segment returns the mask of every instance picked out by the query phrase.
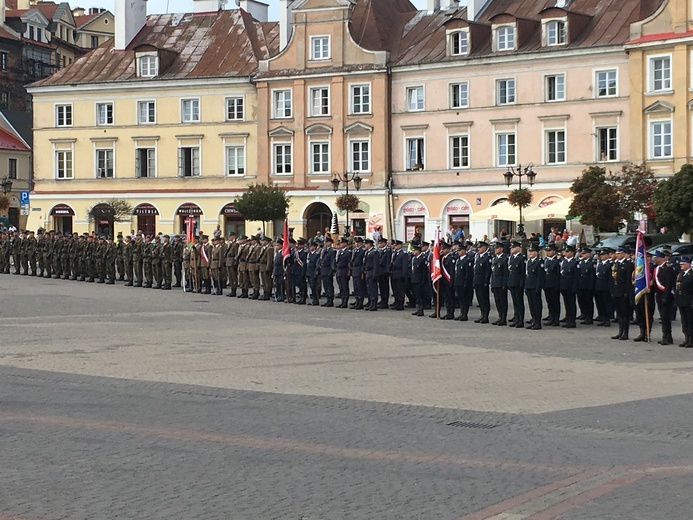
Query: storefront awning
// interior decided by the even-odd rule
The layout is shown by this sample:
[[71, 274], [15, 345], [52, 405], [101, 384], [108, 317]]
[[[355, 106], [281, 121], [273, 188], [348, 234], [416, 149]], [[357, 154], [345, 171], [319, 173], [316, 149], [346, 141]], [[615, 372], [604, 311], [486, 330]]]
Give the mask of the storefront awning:
[[534, 221], [550, 219], [565, 219], [569, 214], [571, 205], [573, 201], [573, 198], [567, 198], [554, 203], [532, 211], [523, 216], [525, 221]]
[[[474, 221], [502, 220], [503, 221], [519, 221], [519, 208], [513, 206], [507, 201], [503, 202], [475, 213], [471, 215], [471, 220]], [[523, 211], [532, 211], [531, 207]]]
[[202, 215], [203, 213], [200, 207], [193, 203], [186, 203], [178, 207], [177, 213], [178, 215], [187, 216], [195, 216]]
[[135, 208], [133, 212], [134, 215], [159, 215], [157, 208], [150, 204], [146, 203], [142, 203]]
[[222, 209], [221, 214], [225, 216], [242, 218], [241, 217], [241, 216], [237, 209], [235, 208], [234, 203], [227, 203]]
[[51, 209], [50, 216], [73, 216], [75, 215], [74, 211], [71, 207], [66, 204], [58, 204]]

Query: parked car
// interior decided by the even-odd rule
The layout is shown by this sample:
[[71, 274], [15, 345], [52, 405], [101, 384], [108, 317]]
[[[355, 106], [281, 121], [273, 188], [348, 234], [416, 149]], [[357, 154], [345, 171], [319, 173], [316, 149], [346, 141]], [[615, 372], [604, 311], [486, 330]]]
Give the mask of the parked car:
[[680, 242], [669, 242], [653, 246], [648, 249], [648, 255], [652, 255], [661, 250], [666, 246], [670, 246], [671, 251], [673, 255], [689, 255], [693, 254], [693, 243], [687, 242], [684, 243]]
[[[608, 248], [616, 249], [619, 247], [629, 247], [633, 249], [636, 247], [637, 234], [624, 234], [622, 235], [616, 235], [604, 238], [592, 246], [593, 249]], [[678, 243], [678, 236], [671, 234], [645, 234], [644, 236], [645, 244], [648, 249], [651, 247], [666, 243]]]

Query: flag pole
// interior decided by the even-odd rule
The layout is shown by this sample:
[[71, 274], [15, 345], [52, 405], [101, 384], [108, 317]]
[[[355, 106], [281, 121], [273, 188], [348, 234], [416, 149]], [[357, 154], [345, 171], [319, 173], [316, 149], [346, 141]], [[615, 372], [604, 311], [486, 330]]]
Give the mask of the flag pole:
[[436, 287], [436, 307], [435, 316], [438, 320], [440, 317], [440, 280], [435, 281]]
[[[649, 299], [649, 294], [644, 294], [644, 311], [645, 315], [646, 333], [646, 337], [648, 344], [651, 340], [650, 338], [651, 334], [650, 328], [649, 307], [648, 301]], [[649, 267], [645, 266], [646, 270]]]

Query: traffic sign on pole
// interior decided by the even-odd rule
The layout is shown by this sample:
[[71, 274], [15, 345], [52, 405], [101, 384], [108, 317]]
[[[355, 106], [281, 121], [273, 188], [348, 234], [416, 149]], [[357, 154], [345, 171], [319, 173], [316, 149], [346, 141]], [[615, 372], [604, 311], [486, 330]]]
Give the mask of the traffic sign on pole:
[[20, 204], [23, 205], [27, 205], [29, 204], [30, 194], [29, 190], [20, 190]]

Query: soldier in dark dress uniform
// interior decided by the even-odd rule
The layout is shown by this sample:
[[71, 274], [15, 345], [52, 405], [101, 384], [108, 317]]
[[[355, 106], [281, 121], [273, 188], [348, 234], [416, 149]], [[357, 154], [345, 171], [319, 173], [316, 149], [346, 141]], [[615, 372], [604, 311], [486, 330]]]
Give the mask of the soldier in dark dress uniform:
[[680, 258], [680, 271], [677, 276], [675, 301], [681, 315], [681, 322], [684, 339], [683, 343], [679, 344], [679, 347], [689, 348], [693, 348], [693, 269], [691, 269], [691, 258], [686, 256]]
[[628, 252], [623, 248], [617, 249], [617, 258], [612, 267], [612, 275], [614, 279], [614, 285], [612, 291], [612, 297], [615, 305], [619, 327], [619, 332], [611, 339], [627, 340], [628, 336], [631, 313], [631, 296], [633, 293], [633, 264], [630, 260], [626, 258]]
[[564, 328], [576, 328], [577, 307], [576, 306], [576, 295], [578, 288], [578, 279], [577, 266], [578, 262], [575, 256], [575, 247], [566, 245], [564, 251], [563, 258], [560, 263], [560, 290], [563, 300], [565, 309]]
[[367, 303], [363, 310], [370, 311], [378, 311], [378, 277], [377, 277], [379, 262], [379, 252], [375, 249], [373, 240], [369, 239], [365, 239], [364, 270], [364, 275], [366, 283], [368, 298]]
[[385, 238], [381, 237], [378, 242], [378, 246], [379, 262], [377, 274], [380, 299], [378, 306], [381, 309], [389, 309], [389, 299], [390, 295], [389, 290], [389, 276], [391, 256], [391, 251]]
[[295, 304], [304, 305], [307, 303], [307, 283], [306, 274], [308, 251], [306, 248], [306, 240], [300, 237], [296, 242], [296, 246], [292, 253], [291, 283], [294, 293]]
[[560, 262], [557, 253], [557, 248], [554, 243], [547, 247], [546, 254], [544, 261], [544, 295], [547, 303], [548, 315], [544, 320], [546, 326], [559, 326], [561, 310], [560, 303]]
[[578, 263], [578, 304], [580, 309], [581, 323], [588, 325], [593, 324], [594, 312], [594, 298], [596, 271], [591, 249], [583, 247], [580, 251], [580, 259]]
[[454, 281], [455, 267], [457, 259], [457, 254], [451, 251], [451, 245], [445, 242], [440, 242], [441, 254], [441, 262], [442, 278], [440, 279], [439, 288], [446, 313], [440, 316], [441, 319], [450, 320], [454, 320], [455, 306], [456, 306]]
[[320, 254], [319, 271], [323, 290], [327, 301], [321, 305], [324, 307], [334, 307], [334, 273], [336, 252], [333, 247], [333, 239], [328, 236], [325, 239], [325, 244]]
[[351, 309], [359, 310], [364, 308], [363, 302], [367, 294], [365, 279], [363, 275], [363, 268], [365, 251], [363, 245], [363, 239], [357, 236], [354, 240], [354, 246], [351, 252], [350, 267], [353, 290], [355, 298], [355, 302], [350, 305]]
[[310, 290], [311, 301], [310, 305], [317, 306], [319, 305], [319, 291], [317, 285], [318, 272], [318, 267], [320, 259], [320, 254], [318, 251], [319, 241], [314, 240], [309, 243], [309, 250], [306, 259], [306, 268], [305, 272], [306, 282]]
[[508, 290], [507, 286], [508, 276], [508, 256], [503, 252], [504, 248], [503, 244], [497, 242], [494, 246], [494, 255], [491, 262], [491, 278], [490, 285], [498, 315], [498, 318], [491, 325], [507, 325], [508, 301]]
[[542, 292], [545, 276], [543, 261], [539, 255], [541, 248], [536, 244], [532, 244], [529, 250], [529, 257], [526, 263], [525, 288], [525, 293], [527, 297], [528, 305], [531, 316], [531, 330], [539, 330], [543, 327], [541, 321], [543, 308], [542, 301]]
[[462, 243], [458, 247], [456, 253], [458, 257], [455, 263], [455, 268], [453, 278], [453, 283], [456, 301], [460, 309], [460, 315], [455, 318], [456, 321], [467, 321], [467, 315], [469, 307], [466, 305], [465, 292], [466, 286], [471, 283], [468, 275], [472, 270], [469, 257], [467, 255], [467, 248], [466, 244]]
[[611, 295], [612, 285], [613, 287], [612, 263], [610, 259], [608, 250], [601, 250], [597, 252], [598, 259], [595, 268], [595, 287], [594, 298], [597, 309], [597, 325], [607, 327], [611, 326], [611, 318], [613, 314]]
[[411, 273], [411, 281], [416, 300], [416, 311], [411, 315], [420, 316], [424, 316], [424, 298], [425, 290], [424, 286], [427, 282], [429, 275], [428, 264], [425, 256], [421, 249], [421, 245], [417, 243], [412, 243], [412, 250]]
[[348, 247], [349, 243], [347, 238], [341, 238], [339, 241], [338, 249], [335, 256], [335, 270], [338, 288], [339, 291], [337, 296], [342, 302], [336, 307], [341, 308], [348, 308], [348, 302], [350, 294], [349, 281], [349, 266], [351, 258], [351, 253]]
[[390, 277], [394, 299], [394, 303], [390, 308], [397, 311], [404, 311], [405, 290], [406, 280], [408, 266], [408, 255], [403, 249], [403, 242], [396, 239], [393, 248], [390, 265]]
[[488, 251], [488, 244], [484, 242], [479, 242], [477, 246], [477, 250], [474, 261], [473, 268], [474, 275], [473, 280], [473, 284], [479, 306], [481, 310], [481, 316], [474, 323], [489, 323], [490, 305], [490, 300], [489, 289], [491, 274], [491, 260]]
[[508, 259], [508, 288], [512, 298], [514, 310], [514, 316], [508, 323], [509, 326], [519, 328], [525, 328], [524, 290], [526, 269], [525, 262], [525, 258], [522, 254], [522, 242], [511, 242], [511, 253]]
[[656, 303], [659, 313], [662, 331], [662, 338], [658, 343], [661, 345], [673, 345], [671, 314], [671, 308], [674, 304], [676, 281], [677, 276], [670, 261], [670, 253], [666, 251], [657, 251], [654, 260], [656, 265], [653, 275], [653, 288], [655, 292], [655, 297]]

